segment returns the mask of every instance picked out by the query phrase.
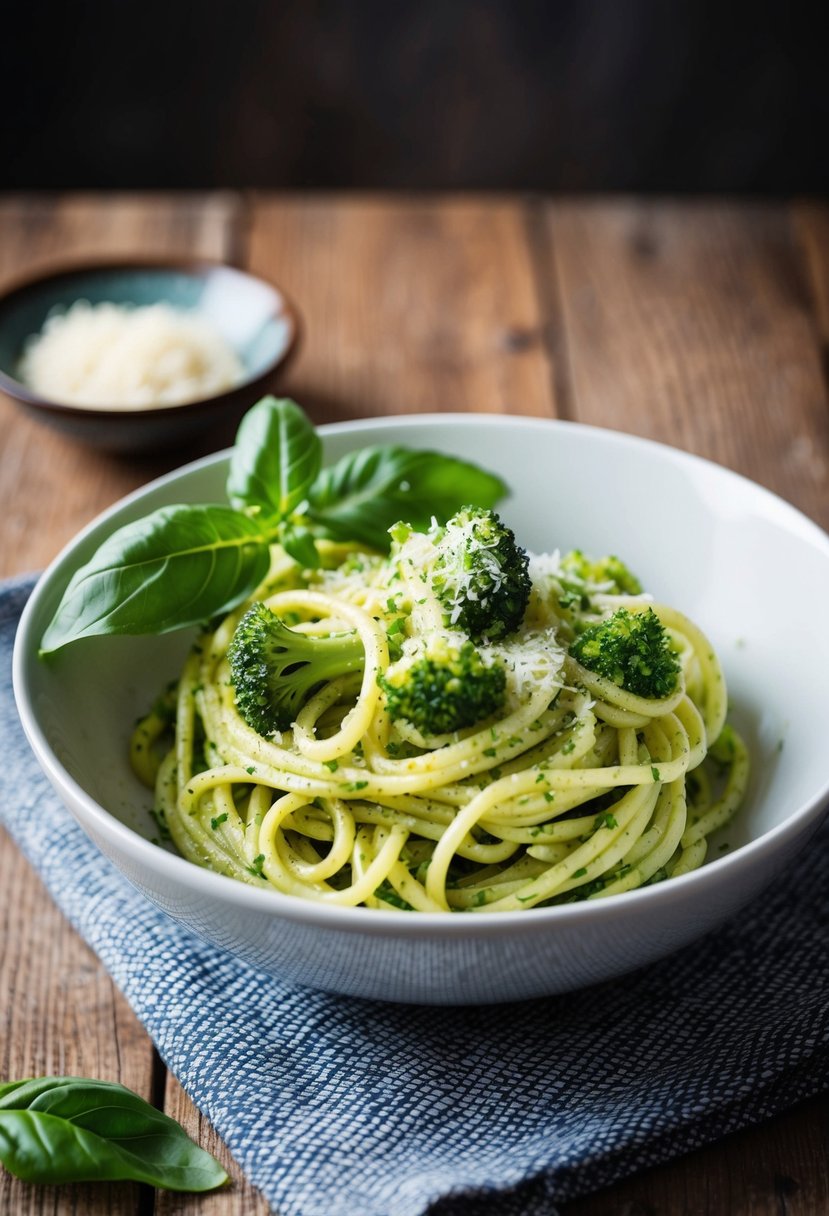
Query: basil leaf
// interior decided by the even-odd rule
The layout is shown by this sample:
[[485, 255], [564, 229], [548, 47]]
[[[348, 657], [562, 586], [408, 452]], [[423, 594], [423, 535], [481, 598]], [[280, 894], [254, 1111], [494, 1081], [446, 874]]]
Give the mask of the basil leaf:
[[417, 529], [427, 528], [434, 515], [442, 523], [467, 503], [491, 508], [507, 491], [501, 479], [465, 461], [434, 452], [388, 446], [366, 448], [346, 456], [318, 476], [308, 494], [307, 518], [328, 536], [335, 539], [359, 541], [384, 551], [389, 547], [388, 527], [403, 519]]
[[47, 1077], [3, 1087], [0, 1093], [0, 1160], [13, 1175], [27, 1182], [55, 1185], [85, 1181], [133, 1180], [176, 1191], [210, 1191], [228, 1182], [226, 1171], [213, 1157], [195, 1144], [177, 1123], [119, 1084], [72, 1077]]
[[320, 559], [313, 535], [309, 529], [285, 522], [279, 529], [279, 540], [288, 555], [305, 569], [317, 569], [320, 564]]
[[217, 505], [167, 506], [119, 529], [101, 545], [89, 562], [74, 574], [41, 643], [41, 654], [53, 651], [73, 640], [94, 635], [162, 633], [202, 622], [231, 608], [252, 592], [267, 574], [270, 561], [268, 541], [273, 538], [273, 531], [229, 507]]
[[240, 510], [261, 512], [271, 518], [284, 519], [303, 501], [321, 466], [321, 443], [313, 425], [303, 411], [292, 400], [267, 397], [256, 404], [245, 416], [240, 425], [232, 454], [227, 484], [227, 492], [231, 504]]

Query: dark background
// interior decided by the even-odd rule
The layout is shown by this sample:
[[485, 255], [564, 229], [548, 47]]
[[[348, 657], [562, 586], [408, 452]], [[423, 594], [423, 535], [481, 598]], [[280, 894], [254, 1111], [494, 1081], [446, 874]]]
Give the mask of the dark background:
[[3, 15], [3, 186], [10, 188], [113, 187], [216, 187], [724, 191], [772, 194], [826, 191], [829, 181], [826, 42], [816, 18], [828, 5], [746, 5], [708, 0], [385, 0], [202, 0], [19, 1]]

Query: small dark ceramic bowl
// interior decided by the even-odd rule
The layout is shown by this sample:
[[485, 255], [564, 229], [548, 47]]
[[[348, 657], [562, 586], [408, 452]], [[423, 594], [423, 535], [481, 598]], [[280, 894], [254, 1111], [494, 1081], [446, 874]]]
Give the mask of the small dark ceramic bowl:
[[[295, 308], [276, 287], [249, 274], [221, 264], [199, 261], [142, 262], [137, 260], [62, 269], [13, 287], [0, 296], [0, 390], [15, 399], [34, 417], [60, 431], [101, 449], [122, 452], [148, 452], [163, 443], [192, 441], [220, 425], [225, 433], [262, 394], [271, 389], [276, 373], [296, 344], [299, 324]], [[64, 311], [78, 300], [134, 306], [164, 303], [183, 310], [193, 310], [208, 320], [236, 352], [245, 370], [244, 380], [221, 394], [183, 404], [134, 409], [85, 408], [44, 399], [18, 379], [20, 362], [27, 339], [39, 332], [52, 311]]]

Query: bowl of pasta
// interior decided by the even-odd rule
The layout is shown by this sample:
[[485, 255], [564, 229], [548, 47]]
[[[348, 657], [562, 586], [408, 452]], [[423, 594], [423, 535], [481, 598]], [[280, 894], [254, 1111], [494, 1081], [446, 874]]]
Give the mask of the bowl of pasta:
[[829, 537], [786, 502], [723, 467], [646, 440], [565, 422], [455, 415], [404, 417], [313, 427], [297, 406], [268, 399], [249, 411], [233, 449], [192, 463], [125, 498], [87, 527], [41, 577], [21, 622], [15, 650], [14, 687], [25, 732], [53, 787], [89, 835], [135, 885], [174, 919], [265, 972], [302, 984], [373, 999], [440, 1004], [499, 1002], [553, 994], [605, 980], [650, 963], [707, 932], [757, 895], [809, 841], [829, 800], [829, 636], [814, 629], [814, 605], [829, 601]]

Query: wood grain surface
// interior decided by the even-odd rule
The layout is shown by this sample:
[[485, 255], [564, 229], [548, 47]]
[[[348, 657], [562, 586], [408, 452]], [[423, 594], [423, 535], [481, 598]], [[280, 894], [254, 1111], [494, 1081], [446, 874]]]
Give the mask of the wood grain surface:
[[[304, 322], [302, 348], [282, 385], [319, 420], [443, 410], [557, 416], [646, 435], [704, 455], [756, 479], [829, 526], [829, 411], [826, 376], [829, 341], [829, 208], [817, 203], [754, 205], [717, 202], [563, 201], [516, 197], [390, 198], [351, 196], [215, 196], [11, 197], [0, 203], [0, 286], [48, 265], [125, 254], [200, 254], [241, 264], [279, 282], [299, 306]], [[65, 922], [9, 839], [0, 833], [0, 1078], [68, 1071], [119, 1080], [163, 1107], [199, 1141], [227, 1161], [235, 1183], [226, 1193], [195, 1198], [131, 1187], [36, 1189], [0, 1174], [1, 1216], [104, 1216], [265, 1216], [267, 1205], [245, 1182], [212, 1131], [159, 1061], [150, 1041], [95, 957]], [[814, 1098], [770, 1121], [563, 1207], [564, 1216], [824, 1216], [829, 1209], [826, 1101]], [[52, 434], [0, 397], [0, 575], [41, 568], [82, 525], [123, 494], [190, 457], [192, 450], [163, 451], [139, 460], [102, 455]]]

